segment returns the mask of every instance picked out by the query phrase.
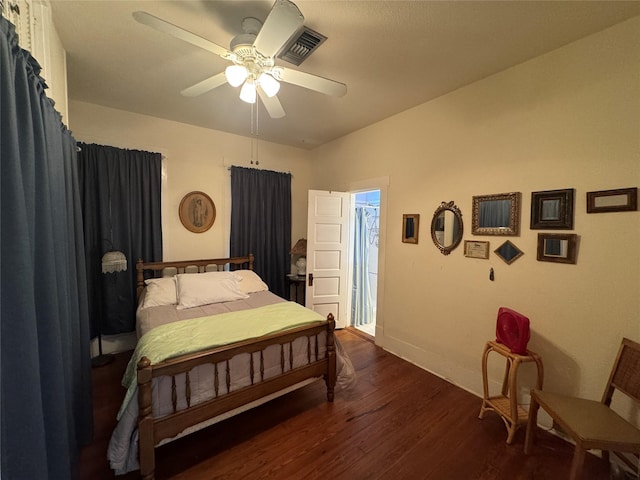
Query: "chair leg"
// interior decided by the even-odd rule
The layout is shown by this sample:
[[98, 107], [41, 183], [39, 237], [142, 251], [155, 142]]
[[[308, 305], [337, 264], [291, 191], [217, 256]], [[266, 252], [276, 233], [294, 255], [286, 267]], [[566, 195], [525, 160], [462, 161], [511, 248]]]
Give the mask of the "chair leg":
[[534, 430], [537, 425], [537, 416], [539, 405], [535, 398], [533, 392], [531, 392], [531, 396], [529, 412], [527, 426], [524, 449], [525, 454], [530, 454], [533, 444]]
[[570, 472], [569, 480], [577, 480], [581, 477], [583, 467], [586, 450], [576, 445]]

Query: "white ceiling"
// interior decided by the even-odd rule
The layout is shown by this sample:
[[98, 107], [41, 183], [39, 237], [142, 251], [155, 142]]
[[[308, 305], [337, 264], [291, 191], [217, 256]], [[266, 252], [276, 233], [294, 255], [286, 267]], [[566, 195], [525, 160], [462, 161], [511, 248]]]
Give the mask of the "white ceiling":
[[[304, 148], [313, 148], [405, 110], [640, 14], [639, 1], [355, 1], [295, 0], [308, 27], [329, 37], [299, 68], [277, 59], [277, 64], [347, 83], [348, 93], [341, 98], [330, 97], [284, 82], [278, 96], [286, 112], [285, 118], [271, 120], [261, 105], [258, 114], [258, 132], [261, 139]], [[226, 84], [194, 99], [181, 96], [179, 91], [223, 70], [230, 63], [213, 54], [136, 22], [130, 14], [141, 9], [228, 48], [230, 39], [241, 31], [241, 20], [248, 15], [264, 20], [273, 4], [273, 0], [247, 1], [151, 1], [51, 0], [54, 23], [67, 53], [69, 98], [227, 132], [248, 136], [251, 131], [250, 106], [238, 99], [239, 90]]]

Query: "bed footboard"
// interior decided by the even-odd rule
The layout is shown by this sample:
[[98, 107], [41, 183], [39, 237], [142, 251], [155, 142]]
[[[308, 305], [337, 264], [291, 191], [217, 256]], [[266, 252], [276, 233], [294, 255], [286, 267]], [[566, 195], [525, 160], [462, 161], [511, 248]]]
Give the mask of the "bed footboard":
[[[155, 463], [155, 448], [162, 440], [174, 437], [188, 428], [287, 388], [309, 379], [323, 377], [326, 384], [328, 401], [333, 401], [336, 381], [336, 354], [334, 334], [335, 322], [332, 314], [324, 322], [292, 329], [266, 336], [171, 359], [154, 365], [144, 356], [139, 362], [137, 375], [139, 416], [138, 420], [140, 473], [144, 480], [154, 479]], [[191, 405], [192, 382], [189, 376], [193, 369], [205, 365], [213, 366], [213, 377], [208, 383], [211, 387], [211, 399]], [[152, 382], [159, 377], [171, 378], [171, 392], [172, 412], [161, 416], [154, 416]], [[248, 354], [250, 359], [249, 368], [250, 384], [237, 389], [232, 389], [229, 363], [234, 357]], [[280, 359], [279, 374], [266, 378], [263, 354], [268, 347], [280, 349]], [[294, 341], [306, 343], [306, 360], [300, 365], [294, 365], [293, 354]], [[319, 354], [322, 347], [319, 343], [326, 338], [326, 347], [324, 355]], [[179, 395], [183, 396], [181, 409], [178, 400]]]

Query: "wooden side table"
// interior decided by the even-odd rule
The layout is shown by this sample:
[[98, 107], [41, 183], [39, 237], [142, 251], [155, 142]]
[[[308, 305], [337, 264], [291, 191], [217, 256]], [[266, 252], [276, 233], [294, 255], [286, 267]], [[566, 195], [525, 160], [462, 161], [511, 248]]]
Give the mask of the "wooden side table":
[[[542, 389], [543, 383], [543, 368], [542, 359], [534, 352], [528, 350], [526, 355], [513, 354], [508, 347], [495, 341], [488, 341], [485, 346], [482, 363], [483, 383], [483, 400], [479, 415], [481, 420], [487, 411], [494, 411], [501, 416], [507, 428], [508, 434], [506, 443], [510, 445], [518, 427], [527, 423], [528, 417], [528, 411], [518, 404], [517, 372], [519, 367], [522, 363], [535, 362], [537, 370], [537, 376], [536, 389]], [[501, 395], [489, 396], [487, 372], [487, 359], [490, 352], [495, 352], [506, 358], [506, 367], [502, 387]]]
[[287, 279], [289, 287], [290, 299], [292, 301], [294, 301], [304, 306], [305, 305], [306, 281], [306, 276], [302, 275], [287, 275]]

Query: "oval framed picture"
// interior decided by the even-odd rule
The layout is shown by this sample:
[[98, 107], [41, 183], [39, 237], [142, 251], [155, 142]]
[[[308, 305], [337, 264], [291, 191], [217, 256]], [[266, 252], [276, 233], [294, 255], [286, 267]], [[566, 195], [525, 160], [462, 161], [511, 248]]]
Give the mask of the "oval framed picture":
[[210, 229], [214, 222], [216, 217], [216, 211], [214, 203], [208, 195], [200, 191], [193, 191], [184, 196], [180, 203], [179, 210], [179, 216], [182, 223], [187, 230], [196, 233], [202, 233]]

